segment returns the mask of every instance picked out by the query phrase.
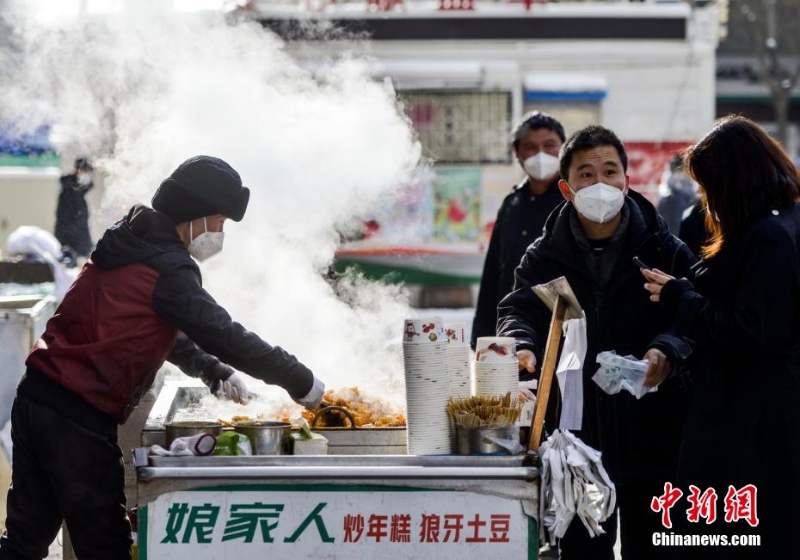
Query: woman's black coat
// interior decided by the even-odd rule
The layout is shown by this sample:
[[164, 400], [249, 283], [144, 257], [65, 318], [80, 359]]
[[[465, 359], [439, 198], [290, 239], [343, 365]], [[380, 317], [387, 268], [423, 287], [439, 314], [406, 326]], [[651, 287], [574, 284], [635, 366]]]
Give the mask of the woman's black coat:
[[[779, 211], [775, 210], [758, 220], [745, 232], [728, 240], [716, 256], [696, 266], [693, 286], [687, 281], [668, 281], [661, 294], [662, 307], [674, 312], [675, 331], [694, 341], [696, 360], [691, 369], [693, 391], [679, 463], [678, 485], [696, 485], [702, 490], [715, 488], [721, 515], [725, 512], [724, 498], [731, 485], [736, 491], [751, 483], [757, 490], [758, 527], [752, 528], [743, 521], [728, 523], [721, 519], [706, 527], [693, 527], [716, 533], [761, 533], [762, 545], [756, 558], [800, 558], [800, 540], [794, 532], [800, 527], [800, 210], [795, 206]], [[730, 548], [720, 550], [719, 558], [738, 558]], [[778, 556], [765, 552], [781, 550]], [[718, 557], [708, 552], [707, 558]]]

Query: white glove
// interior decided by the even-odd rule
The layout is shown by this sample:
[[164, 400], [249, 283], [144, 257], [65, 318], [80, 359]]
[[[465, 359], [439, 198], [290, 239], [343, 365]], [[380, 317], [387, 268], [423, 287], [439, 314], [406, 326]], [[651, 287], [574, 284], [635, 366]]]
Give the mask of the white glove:
[[308, 394], [301, 398], [296, 400], [297, 403], [303, 405], [306, 409], [311, 410], [315, 409], [320, 406], [324, 395], [325, 388], [325, 384], [317, 378], [314, 377], [313, 385]]
[[234, 372], [229, 378], [221, 383], [217, 395], [220, 397], [232, 400], [235, 402], [243, 404], [247, 404], [252, 396], [250, 392], [247, 389], [244, 375], [238, 372]]

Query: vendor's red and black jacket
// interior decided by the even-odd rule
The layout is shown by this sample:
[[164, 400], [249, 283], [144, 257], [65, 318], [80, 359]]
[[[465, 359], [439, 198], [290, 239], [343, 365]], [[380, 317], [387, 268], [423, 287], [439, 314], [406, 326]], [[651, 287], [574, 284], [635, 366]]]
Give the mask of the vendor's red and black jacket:
[[233, 371], [219, 360], [264, 382], [281, 386], [295, 399], [302, 398], [312, 389], [313, 373], [284, 349], [272, 346], [233, 320], [202, 286], [201, 274], [178, 235], [173, 223], [167, 216], [138, 204], [125, 217], [107, 230], [29, 355], [27, 377], [33, 377], [37, 388], [25, 391], [31, 398], [64, 408], [55, 394], [65, 389], [118, 423], [123, 423], [152, 383], [159, 369], [167, 358], [189, 374], [202, 375], [207, 383], [227, 379]]

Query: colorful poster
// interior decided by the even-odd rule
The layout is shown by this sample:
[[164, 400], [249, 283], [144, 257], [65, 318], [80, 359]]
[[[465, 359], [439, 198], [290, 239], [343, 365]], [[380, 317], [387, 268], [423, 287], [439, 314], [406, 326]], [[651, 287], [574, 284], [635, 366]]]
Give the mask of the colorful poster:
[[624, 146], [628, 157], [628, 173], [631, 187], [645, 196], [655, 205], [658, 201], [658, 186], [672, 156], [682, 151], [691, 142], [625, 142]]
[[503, 201], [512, 191], [515, 185], [522, 180], [525, 174], [516, 162], [512, 165], [484, 167], [482, 171], [481, 196], [481, 223], [482, 235], [480, 240], [482, 253], [486, 251], [497, 216], [500, 207]]
[[379, 227], [375, 240], [385, 244], [404, 246], [429, 242], [433, 234], [432, 172], [428, 170], [417, 174], [410, 184], [402, 186], [398, 191], [392, 204], [381, 211], [376, 217]]
[[482, 235], [481, 220], [481, 168], [436, 168], [433, 186], [433, 241], [447, 243], [474, 243], [479, 241]]

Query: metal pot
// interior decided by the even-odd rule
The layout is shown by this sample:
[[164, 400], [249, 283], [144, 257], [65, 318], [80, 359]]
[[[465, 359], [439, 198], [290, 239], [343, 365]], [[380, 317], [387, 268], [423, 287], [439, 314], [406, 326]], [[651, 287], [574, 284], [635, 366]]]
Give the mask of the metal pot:
[[176, 438], [183, 437], [188, 437], [204, 433], [208, 433], [217, 436], [222, 433], [223, 425], [215, 421], [180, 421], [176, 422], [167, 422], [165, 425], [165, 433], [166, 447], [169, 448], [172, 443]]
[[519, 427], [515, 425], [501, 426], [487, 426], [467, 427], [456, 424], [456, 437], [457, 451], [459, 455], [510, 455], [510, 450], [498, 444], [494, 440], [519, 441]]
[[289, 454], [291, 427], [291, 423], [271, 421], [251, 421], [247, 422], [239, 422], [234, 425], [234, 431], [248, 437], [251, 443], [254, 455], [274, 455]]

